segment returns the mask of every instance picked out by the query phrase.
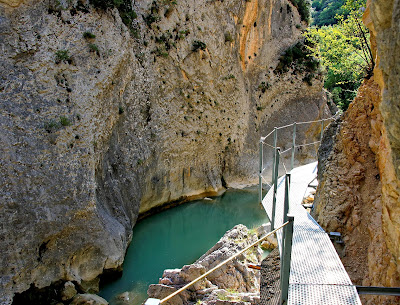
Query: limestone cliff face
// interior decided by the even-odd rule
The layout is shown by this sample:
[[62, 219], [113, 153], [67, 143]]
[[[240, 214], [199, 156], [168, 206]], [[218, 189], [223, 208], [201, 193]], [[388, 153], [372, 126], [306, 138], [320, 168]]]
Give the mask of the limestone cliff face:
[[[371, 30], [371, 42], [376, 63], [373, 78], [364, 82], [357, 96], [341, 120], [332, 125], [324, 137], [324, 142], [320, 149], [320, 166], [319, 177], [321, 184], [317, 191], [315, 215], [323, 227], [331, 231], [340, 231], [345, 237], [345, 245], [343, 262], [353, 281], [358, 284], [382, 286], [400, 286], [400, 247], [399, 243], [400, 227], [400, 218], [399, 133], [399, 103], [400, 97], [398, 72], [400, 68], [397, 58], [399, 50], [399, 1], [369, 1], [367, 10], [364, 16], [364, 21]], [[366, 304], [398, 304], [399, 298], [369, 297], [364, 300]]]
[[98, 10], [85, 1], [20, 1], [0, 0], [0, 54], [1, 141], [0, 152], [1, 210], [0, 245], [2, 252], [0, 271], [0, 303], [10, 303], [14, 293], [26, 291], [31, 285], [39, 288], [48, 286], [58, 280], [76, 282], [83, 290], [96, 289], [99, 274], [105, 269], [120, 269], [133, 226], [139, 214], [165, 203], [206, 192], [216, 193], [223, 188], [223, 180], [228, 186], [256, 182], [258, 138], [275, 125], [290, 123], [296, 120], [312, 120], [320, 116], [330, 116], [324, 100], [321, 81], [315, 78], [311, 87], [303, 81], [303, 76], [290, 72], [279, 75], [274, 73], [280, 54], [301, 39], [301, 21], [298, 13], [291, 3], [285, 0], [176, 1], [133, 1], [133, 7], [138, 16], [128, 30], [116, 9]]

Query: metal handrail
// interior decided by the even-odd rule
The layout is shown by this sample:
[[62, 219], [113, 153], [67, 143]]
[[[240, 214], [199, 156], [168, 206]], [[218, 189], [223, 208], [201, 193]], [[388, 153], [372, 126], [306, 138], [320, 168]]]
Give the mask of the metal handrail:
[[387, 287], [367, 286], [359, 286], [357, 285], [355, 286], [359, 295], [365, 294], [370, 295], [381, 295], [396, 296], [400, 296], [400, 287]]
[[[312, 121], [296, 122], [286, 125], [278, 127], [274, 127], [274, 129], [264, 137], [260, 137], [259, 152], [259, 191], [258, 189], [259, 197], [259, 202], [262, 203], [262, 174], [264, 170], [263, 159], [263, 145], [267, 146], [273, 149], [272, 177], [272, 184], [274, 185], [277, 180], [278, 176], [278, 172], [279, 160], [280, 156], [285, 153], [291, 151], [291, 158], [290, 169], [291, 171], [294, 167], [295, 149], [298, 148], [317, 144], [322, 142], [323, 132], [324, 127], [324, 122], [327, 121], [337, 119], [338, 113], [333, 116], [328, 118], [317, 120]], [[300, 144], [296, 145], [296, 129], [297, 125], [316, 123], [321, 122], [321, 128], [320, 137], [319, 141], [315, 141], [311, 143]], [[278, 130], [288, 127], [293, 127], [293, 138], [291, 147], [281, 152], [277, 146]], [[266, 143], [265, 140], [273, 134], [274, 136], [273, 145]], [[283, 157], [282, 160], [282, 164], [286, 173], [288, 172]], [[274, 229], [274, 220], [271, 220], [272, 229]], [[274, 215], [274, 203], [273, 206], [273, 210], [272, 214]], [[274, 199], [276, 194], [274, 190]]]
[[278, 130], [282, 129], [296, 125], [301, 125], [315, 123], [322, 122], [330, 120], [333, 120], [337, 118], [337, 114], [328, 118], [312, 121], [296, 122], [282, 126], [278, 127], [275, 127], [274, 130], [273, 130], [265, 136], [263, 137], [261, 137], [261, 142], [263, 142], [263, 144], [265, 140], [275, 132], [275, 129]]
[[159, 299], [149, 298], [145, 303], [145, 305], [156, 305], [161, 304], [169, 300], [180, 293], [184, 291], [213, 272], [221, 267], [230, 261], [239, 256], [262, 241], [280, 229], [282, 229], [283, 228], [291, 222], [288, 221], [284, 223], [279, 227], [270, 232], [266, 235], [237, 253], [219, 264], [204, 274], [200, 276], [181, 288], [168, 296], [160, 300]]

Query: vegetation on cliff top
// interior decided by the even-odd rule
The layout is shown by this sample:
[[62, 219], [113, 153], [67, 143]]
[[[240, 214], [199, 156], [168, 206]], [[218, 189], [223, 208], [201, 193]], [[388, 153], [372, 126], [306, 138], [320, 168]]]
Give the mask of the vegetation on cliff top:
[[132, 5], [132, 1], [128, 0], [90, 0], [90, 2], [94, 7], [102, 9], [113, 8], [117, 8], [123, 22], [128, 28], [132, 30], [132, 23], [135, 18], [137, 18], [137, 13], [133, 10]]
[[[333, 101], [337, 105], [344, 111], [356, 95], [358, 89], [363, 79], [370, 76], [372, 72], [374, 64], [369, 44], [369, 34], [367, 28], [362, 24], [361, 19], [362, 13], [365, 6], [365, 0], [346, 0], [336, 15], [337, 24], [319, 27], [313, 27], [309, 28], [305, 35], [316, 47], [310, 49], [315, 57], [320, 59], [326, 73], [324, 86], [332, 95]], [[330, 1], [323, 1], [326, 3]]]
[[313, 10], [312, 13], [312, 25], [318, 26], [318, 27], [336, 24], [338, 23], [337, 15], [346, 15], [348, 14], [347, 10], [343, 7], [345, 3], [345, 0], [314, 0], [311, 5]]
[[302, 20], [309, 24], [310, 20], [310, 4], [308, 0], [290, 0], [292, 3], [297, 9], [300, 15], [301, 19]]

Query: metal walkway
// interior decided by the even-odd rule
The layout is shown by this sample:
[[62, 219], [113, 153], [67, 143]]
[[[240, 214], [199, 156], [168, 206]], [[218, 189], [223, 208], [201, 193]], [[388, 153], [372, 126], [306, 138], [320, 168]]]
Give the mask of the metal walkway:
[[[289, 289], [288, 304], [299, 305], [322, 305], [327, 304], [332, 305], [361, 304], [356, 288], [352, 283], [328, 235], [301, 205], [302, 200], [308, 185], [316, 176], [317, 162], [306, 165], [291, 170], [291, 177], [289, 201], [289, 214], [294, 216], [294, 223], [291, 262], [289, 282]], [[283, 222], [284, 186], [285, 177], [281, 177], [278, 181], [276, 204], [275, 227], [280, 226]], [[272, 218], [273, 187], [264, 198], [262, 203], [270, 219]], [[277, 234], [279, 249], [282, 250], [282, 231], [278, 230]]]

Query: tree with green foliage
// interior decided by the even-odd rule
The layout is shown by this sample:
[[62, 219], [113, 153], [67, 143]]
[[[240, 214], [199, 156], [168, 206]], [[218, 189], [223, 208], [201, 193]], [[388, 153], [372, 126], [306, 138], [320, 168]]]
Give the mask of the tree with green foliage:
[[347, 9], [343, 7], [345, 0], [314, 0], [312, 3], [313, 12], [312, 13], [312, 20], [313, 18], [312, 25], [321, 27], [321, 26], [337, 24], [338, 22], [336, 15], [348, 15]]
[[308, 25], [310, 22], [310, 4], [309, 0], [290, 0], [292, 3], [297, 9], [300, 15], [301, 19], [302, 20], [306, 22]]
[[332, 93], [333, 101], [344, 111], [354, 98], [363, 79], [370, 76], [372, 72], [374, 64], [369, 44], [369, 36], [368, 31], [361, 22], [362, 8], [365, 4], [365, 0], [346, 0], [342, 10], [349, 13], [342, 15], [337, 15], [338, 24], [320, 27], [313, 27], [309, 28], [305, 35], [315, 46], [312, 50], [314, 56], [319, 58], [323, 67], [325, 67], [326, 73], [324, 86], [328, 91]]

